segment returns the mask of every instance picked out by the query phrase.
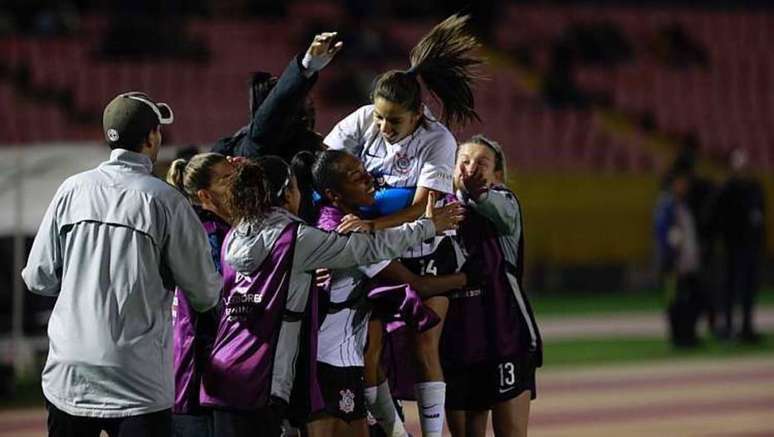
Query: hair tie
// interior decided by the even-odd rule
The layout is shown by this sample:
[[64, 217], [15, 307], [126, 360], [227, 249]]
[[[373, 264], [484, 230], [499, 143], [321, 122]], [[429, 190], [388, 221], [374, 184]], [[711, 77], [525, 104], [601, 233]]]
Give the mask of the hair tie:
[[404, 69], [404, 74], [416, 77], [418, 74], [418, 70], [417, 65], [412, 65], [409, 69], [405, 70]]
[[287, 169], [287, 173], [286, 178], [281, 187], [276, 193], [276, 197], [278, 201], [280, 201], [283, 195], [290, 184], [292, 176], [292, 172], [290, 167], [289, 165], [285, 168]]

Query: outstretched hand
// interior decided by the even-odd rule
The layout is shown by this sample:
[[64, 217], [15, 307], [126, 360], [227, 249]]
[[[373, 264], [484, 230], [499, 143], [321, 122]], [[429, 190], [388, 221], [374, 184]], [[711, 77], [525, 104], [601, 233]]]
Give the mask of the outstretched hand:
[[315, 36], [313, 41], [309, 47], [302, 61], [302, 65], [307, 69], [313, 72], [317, 72], [325, 68], [340, 50], [343, 46], [343, 42], [339, 41], [334, 43], [337, 32], [324, 32]]
[[438, 208], [435, 207], [437, 196], [436, 192], [430, 191], [427, 202], [425, 216], [433, 221], [438, 235], [442, 234], [446, 230], [456, 229], [458, 225], [464, 218], [464, 207], [458, 202], [453, 202]]

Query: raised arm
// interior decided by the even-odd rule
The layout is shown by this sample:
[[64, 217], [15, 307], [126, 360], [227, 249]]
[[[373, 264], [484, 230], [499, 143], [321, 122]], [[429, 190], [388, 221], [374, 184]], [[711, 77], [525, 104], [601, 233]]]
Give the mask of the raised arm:
[[233, 151], [221, 150], [212, 150], [225, 154], [250, 157], [270, 155], [286, 155], [279, 148], [287, 137], [298, 133], [290, 131], [306, 101], [311, 90], [317, 79], [317, 73], [329, 63], [342, 47], [342, 42], [334, 43], [335, 33], [323, 33], [316, 36], [304, 56], [295, 56], [291, 61], [264, 101], [255, 110], [247, 130], [245, 140], [235, 146]]

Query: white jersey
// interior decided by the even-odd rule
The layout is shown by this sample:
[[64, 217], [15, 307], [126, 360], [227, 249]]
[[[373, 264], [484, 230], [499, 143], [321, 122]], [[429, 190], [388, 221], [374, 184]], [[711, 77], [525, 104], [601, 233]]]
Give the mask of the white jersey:
[[[329, 148], [346, 150], [360, 158], [369, 173], [381, 184], [393, 187], [422, 187], [449, 194], [453, 193], [453, 172], [456, 156], [457, 145], [456, 140], [449, 130], [431, 114], [428, 108], [424, 106], [424, 119], [414, 132], [396, 143], [391, 144], [381, 135], [373, 117], [374, 105], [367, 105], [360, 108], [339, 122], [326, 137], [324, 142]], [[402, 255], [407, 258], [417, 258], [433, 253], [441, 237], [430, 243], [412, 247]]]
[[414, 132], [395, 144], [388, 143], [381, 134], [373, 118], [374, 105], [366, 105], [351, 114], [337, 124], [323, 141], [330, 149], [344, 149], [360, 157], [369, 173], [382, 180], [386, 185], [394, 187], [423, 187], [445, 193], [453, 193], [453, 171], [457, 146], [456, 140], [449, 130], [430, 113], [429, 109], [425, 108], [425, 119]]
[[333, 366], [340, 367], [364, 366], [364, 352], [366, 344], [369, 317], [371, 311], [365, 300], [367, 291], [364, 286], [367, 279], [375, 276], [388, 265], [391, 261], [385, 261], [378, 263], [354, 268], [335, 270], [331, 272], [330, 309], [319, 331], [317, 360]]

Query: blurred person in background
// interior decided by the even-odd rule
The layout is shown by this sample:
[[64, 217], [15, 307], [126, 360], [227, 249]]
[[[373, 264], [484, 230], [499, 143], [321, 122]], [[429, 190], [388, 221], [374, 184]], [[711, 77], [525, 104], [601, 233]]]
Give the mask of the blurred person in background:
[[764, 196], [762, 186], [748, 171], [748, 155], [743, 149], [736, 149], [731, 153], [729, 162], [731, 174], [721, 189], [717, 204], [716, 215], [719, 225], [719, 231], [725, 251], [726, 275], [727, 281], [722, 301], [724, 319], [723, 333], [725, 337], [729, 338], [736, 334], [734, 323], [734, 311], [737, 303], [741, 304], [742, 312], [742, 324], [738, 334], [740, 341], [756, 342], [761, 339], [754, 326], [754, 306], [759, 284], [759, 270], [764, 247]]
[[718, 284], [722, 281], [718, 273], [720, 269], [716, 266], [715, 235], [717, 231], [717, 221], [715, 215], [715, 207], [719, 189], [713, 181], [701, 175], [697, 170], [697, 163], [700, 158], [698, 140], [695, 135], [689, 134], [683, 140], [683, 145], [672, 166], [672, 171], [685, 174], [689, 181], [689, 187], [684, 201], [694, 217], [699, 244], [700, 256], [697, 286], [706, 305], [705, 309], [710, 330], [716, 333], [721, 328], [717, 315], [720, 304], [720, 298], [721, 290]]
[[49, 351], [42, 377], [42, 387], [48, 411], [48, 436], [97, 437], [105, 430], [109, 436], [171, 436], [171, 408], [173, 404], [173, 340], [170, 320], [174, 286], [180, 286], [195, 311], [207, 311], [218, 303], [222, 281], [212, 261], [206, 235], [189, 202], [175, 189], [152, 175], [152, 169], [162, 142], [161, 125], [173, 122], [172, 110], [166, 104], [156, 103], [146, 94], [134, 92], [117, 96], [105, 108], [103, 118], [104, 135], [112, 151], [108, 160], [95, 169], [68, 178], [59, 188], [42, 221], [22, 275], [31, 292], [57, 298], [48, 326]]
[[677, 347], [690, 347], [698, 345], [696, 327], [698, 319], [705, 306], [699, 286], [698, 274], [700, 267], [700, 245], [696, 220], [687, 202], [691, 181], [690, 174], [681, 169], [674, 169], [667, 178], [667, 191], [663, 193], [657, 204], [655, 214], [655, 230], [659, 260], [659, 265], [667, 294], [667, 315], [669, 323], [671, 341]]

